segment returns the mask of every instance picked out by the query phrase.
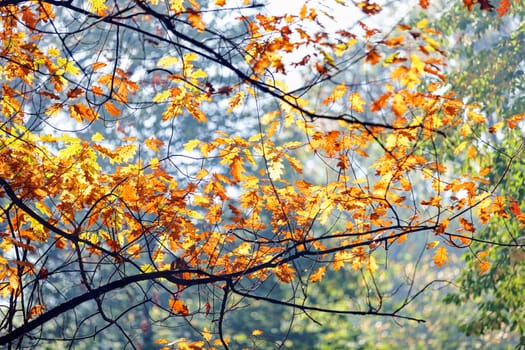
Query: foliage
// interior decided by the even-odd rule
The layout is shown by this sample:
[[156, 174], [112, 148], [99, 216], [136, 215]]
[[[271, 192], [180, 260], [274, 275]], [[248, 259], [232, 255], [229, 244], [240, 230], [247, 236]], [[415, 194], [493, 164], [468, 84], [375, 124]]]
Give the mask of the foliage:
[[[494, 15], [455, 17], [462, 10], [454, 7], [446, 20], [438, 24], [455, 44], [452, 54], [457, 64], [452, 68], [451, 83], [456, 88], [462, 89], [471, 99], [480, 101], [480, 110], [490, 119], [491, 129], [487, 130], [473, 130], [485, 140], [490, 140], [490, 147], [478, 145], [479, 154], [472, 163], [463, 163], [462, 172], [477, 166], [491, 166], [491, 184], [499, 183], [497, 193], [510, 201], [508, 215], [492, 221], [479, 232], [479, 242], [473, 242], [469, 249], [475, 252], [485, 250], [488, 242], [500, 242], [491, 247], [487, 253], [492, 263], [485, 274], [479, 275], [473, 271], [465, 270], [460, 279], [461, 291], [448, 296], [447, 300], [455, 305], [475, 300], [477, 307], [469, 319], [462, 323], [462, 330], [468, 334], [483, 334], [497, 329], [521, 337], [520, 344], [525, 347], [525, 327], [522, 303], [524, 282], [523, 273], [525, 263], [523, 247], [515, 247], [513, 243], [520, 243], [523, 239], [523, 227], [512, 220], [520, 215], [525, 202], [525, 193], [523, 187], [523, 129], [515, 128], [509, 130], [501, 129], [501, 116], [511, 122], [517, 118], [521, 118], [525, 105], [525, 100], [519, 91], [523, 83], [523, 64], [525, 28], [522, 24], [524, 7], [522, 3], [516, 3], [507, 9], [508, 15], [498, 20]], [[466, 254], [466, 261], [471, 266], [478, 263], [470, 254]], [[516, 153], [516, 158], [510, 165], [507, 161]], [[502, 179], [498, 174], [507, 174]]]
[[[414, 25], [400, 24], [391, 29], [378, 27], [370, 20], [383, 12], [379, 3], [333, 1], [334, 10], [357, 9], [364, 17], [352, 27], [342, 26], [318, 4], [305, 2], [296, 13], [273, 16], [260, 4], [235, 5], [223, 0], [204, 5], [196, 1], [48, 1], [0, 1], [2, 79], [0, 141], [0, 247], [0, 294], [2, 298], [0, 344], [15, 348], [55, 346], [57, 339], [72, 347], [85, 341], [90, 346], [189, 348], [238, 347], [240, 343], [256, 345], [266, 331], [254, 327], [244, 335], [235, 335], [234, 315], [264, 302], [310, 318], [311, 313], [389, 317], [402, 320], [423, 321], [415, 315], [405, 314], [406, 307], [420, 294], [408, 280], [404, 297], [383, 302], [387, 294], [374, 282], [382, 267], [377, 255], [394, 247], [406, 249], [421, 236], [433, 236], [424, 249], [438, 268], [447, 265], [449, 246], [470, 246], [478, 237], [475, 220], [488, 225], [491, 219], [513, 219], [516, 226], [525, 224], [525, 213], [496, 191], [509, 172], [498, 173], [495, 182], [489, 166], [481, 166], [466, 173], [451, 168], [446, 154], [467, 152], [466, 162], [476, 157], [475, 146], [485, 139], [471, 130], [491, 130], [479, 107], [448, 90], [444, 71], [446, 55], [439, 43], [442, 35], [424, 20]], [[355, 292], [356, 301], [329, 307], [330, 291], [321, 287], [325, 276], [338, 273], [354, 281], [361, 275], [361, 289]], [[375, 69], [388, 78], [385, 82], [355, 82], [345, 74], [354, 69]], [[475, 269], [485, 274], [490, 266], [491, 249], [471, 251]], [[501, 121], [501, 132], [514, 132], [524, 115], [518, 114]], [[285, 87], [292, 73], [308, 77], [295, 89]], [[141, 128], [147, 117], [161, 130], [150, 135]], [[502, 161], [505, 170], [514, 165], [517, 152], [509, 151]], [[491, 10], [490, 1], [479, 1], [481, 10]], [[524, 246], [518, 242], [507, 243], [517, 249]], [[463, 3], [471, 11], [474, 1]]]

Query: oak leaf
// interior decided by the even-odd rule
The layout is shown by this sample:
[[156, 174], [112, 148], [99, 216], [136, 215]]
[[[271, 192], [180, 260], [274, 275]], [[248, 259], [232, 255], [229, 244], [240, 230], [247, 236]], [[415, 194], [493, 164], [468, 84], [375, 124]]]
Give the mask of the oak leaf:
[[443, 267], [448, 261], [447, 251], [445, 247], [439, 247], [436, 251], [434, 257], [433, 255], [434, 263], [435, 265], [439, 267]]

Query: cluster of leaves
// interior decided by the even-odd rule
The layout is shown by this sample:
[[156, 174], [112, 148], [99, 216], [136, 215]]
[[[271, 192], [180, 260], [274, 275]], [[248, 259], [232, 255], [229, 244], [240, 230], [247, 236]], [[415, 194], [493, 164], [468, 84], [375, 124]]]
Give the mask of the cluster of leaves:
[[[521, 243], [523, 226], [513, 220], [520, 216], [524, 204], [525, 192], [520, 184], [523, 177], [523, 129], [516, 126], [516, 121], [523, 120], [524, 100], [519, 91], [522, 84], [523, 44], [524, 27], [520, 24], [523, 18], [523, 3], [507, 8], [506, 17], [499, 19], [494, 16], [470, 16], [438, 23], [449, 37], [454, 37], [455, 47], [452, 52], [457, 63], [452, 69], [451, 84], [464, 91], [471, 98], [480, 101], [480, 110], [489, 118], [490, 130], [474, 129], [473, 134], [481, 137], [477, 147], [479, 155], [462, 165], [461, 172], [479, 166], [491, 166], [490, 183], [499, 183], [498, 193], [509, 200], [509, 215], [491, 221], [480, 231], [478, 237], [483, 242], [475, 242], [468, 248], [474, 252], [485, 250], [487, 242], [497, 242], [486, 253], [492, 263], [485, 274], [479, 275], [472, 271], [465, 270], [460, 278], [461, 290], [448, 296], [447, 300], [455, 305], [475, 300], [475, 312], [461, 325], [466, 334], [482, 334], [495, 330], [511, 333], [521, 337], [520, 344], [525, 344], [525, 327], [521, 301], [521, 295], [525, 280], [521, 277], [525, 264], [523, 247], [518, 247]], [[469, 266], [478, 264], [471, 254], [466, 254], [466, 260]], [[501, 128], [505, 120], [511, 128]], [[450, 11], [454, 14], [461, 10], [456, 7]], [[501, 1], [500, 6], [507, 6], [509, 2]], [[507, 174], [503, 178], [497, 174]], [[472, 70], [464, 68], [467, 64]], [[513, 158], [513, 162], [509, 164], [508, 160]]]
[[[169, 333], [155, 341], [165, 347], [229, 347], [225, 320], [241, 299], [264, 301], [299, 310], [416, 319], [401, 313], [408, 299], [391, 309], [367, 303], [368, 308], [335, 310], [306, 302], [308, 285], [322, 282], [326, 274], [346, 269], [374, 274], [379, 267], [373, 252], [397, 244], [407, 244], [412, 237], [430, 231], [436, 240], [427, 246], [437, 267], [447, 264], [447, 245], [468, 246], [477, 239], [474, 218], [485, 224], [493, 217], [508, 218], [511, 212], [518, 226], [525, 224], [525, 215], [511, 202], [495, 192], [501, 180], [491, 184], [491, 167], [481, 167], [467, 174], [456, 173], [446, 164], [448, 151], [476, 156], [474, 130], [490, 127], [477, 105], [467, 103], [446, 89], [445, 54], [439, 44], [440, 33], [423, 21], [414, 26], [401, 24], [386, 34], [365, 20], [357, 21], [354, 32], [342, 28], [329, 32], [322, 23], [330, 16], [308, 2], [295, 14], [272, 16], [245, 2], [245, 8], [227, 8], [224, 0], [205, 7], [196, 1], [97, 1], [88, 2], [24, 1], [0, 1], [2, 84], [0, 139], [0, 248], [0, 295], [8, 304], [2, 311], [0, 344], [23, 347], [54, 337], [74, 343], [113, 327], [132, 348], [140, 346], [153, 326], [165, 330], [185, 322], [192, 326], [184, 337]], [[231, 116], [249, 114], [257, 127], [242, 132], [218, 130], [209, 138], [186, 139], [175, 133], [175, 124], [211, 125], [215, 114]], [[344, 72], [361, 64], [380, 68], [389, 81], [371, 91], [347, 81]], [[146, 137], [134, 130], [132, 117], [152, 113], [161, 116], [155, 121], [171, 131]], [[205, 14], [223, 12], [244, 31], [232, 37], [214, 27]], [[293, 92], [278, 77], [288, 75], [293, 68], [312, 78]], [[381, 6], [365, 1], [356, 4], [335, 0], [333, 6], [356, 7], [366, 16], [381, 14]], [[147, 305], [141, 336], [132, 332], [135, 320], [124, 326], [123, 317]], [[291, 291], [284, 299], [271, 293], [260, 295], [259, 288], [269, 281], [278, 281]], [[133, 295], [131, 305], [113, 307], [108, 298], [122, 288]], [[484, 274], [490, 267], [488, 251], [475, 251], [478, 270]], [[504, 130], [514, 130], [524, 115], [514, 115], [498, 126]], [[75, 324], [68, 324], [68, 314], [78, 312], [86, 302], [97, 310], [84, 310]], [[55, 319], [57, 325], [53, 336], [40, 336], [41, 327]], [[110, 125], [119, 139], [116, 143], [97, 130]], [[68, 280], [75, 282], [70, 291], [62, 292], [56, 286]], [[124, 63], [127, 54], [142, 65], [137, 69]], [[102, 319], [105, 327], [86, 327], [92, 318]], [[323, 168], [324, 179], [314, 176], [318, 166]], [[414, 189], [416, 185], [427, 189], [423, 196]], [[461, 139], [447, 138], [459, 130]], [[262, 331], [255, 329], [250, 336], [259, 337]], [[212, 321], [201, 328], [200, 319]], [[515, 156], [504, 162], [509, 167]]]

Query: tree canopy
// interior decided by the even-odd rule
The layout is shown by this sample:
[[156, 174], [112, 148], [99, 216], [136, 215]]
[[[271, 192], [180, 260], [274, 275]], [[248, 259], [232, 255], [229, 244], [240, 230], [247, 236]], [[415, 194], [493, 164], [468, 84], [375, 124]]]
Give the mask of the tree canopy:
[[[525, 224], [521, 179], [515, 170], [521, 159], [524, 112], [515, 109], [503, 114], [466, 88], [473, 77], [451, 82], [447, 77], [448, 53], [442, 45], [445, 36], [424, 17], [415, 23], [386, 20], [393, 8], [369, 1], [304, 2], [295, 10], [275, 15], [264, 2], [240, 1], [153, 0], [27, 1], [0, 1], [1, 44], [0, 199], [0, 344], [13, 348], [94, 345], [139, 348], [237, 348], [236, 331], [242, 326], [250, 329], [242, 336], [255, 346], [269, 336], [255, 324], [235, 325], [235, 315], [249, 312], [254, 320], [260, 303], [288, 311], [288, 335], [298, 313], [316, 324], [318, 314], [395, 318], [401, 322], [425, 322], [416, 314], [406, 312], [407, 306], [438, 281], [416, 286], [414, 275], [398, 276], [397, 286], [379, 283], [378, 274], [389, 267], [390, 255], [410, 251], [413, 242], [424, 242], [426, 248], [414, 260], [416, 274], [423, 255], [430, 257], [435, 268], [446, 266], [452, 249], [465, 251], [469, 276], [499, 279], [491, 264], [495, 251], [507, 251], [511, 260], [522, 262], [525, 243], [519, 235]], [[495, 12], [500, 17], [514, 15], [509, 1], [465, 0], [460, 3], [463, 13]], [[349, 295], [322, 288], [324, 276], [339, 276], [360, 287]], [[487, 235], [479, 230], [505, 221], [508, 234]], [[274, 346], [284, 346], [285, 339], [272, 339]], [[420, 1], [418, 8], [426, 10], [430, 1]], [[338, 12], [349, 16], [343, 24]]]

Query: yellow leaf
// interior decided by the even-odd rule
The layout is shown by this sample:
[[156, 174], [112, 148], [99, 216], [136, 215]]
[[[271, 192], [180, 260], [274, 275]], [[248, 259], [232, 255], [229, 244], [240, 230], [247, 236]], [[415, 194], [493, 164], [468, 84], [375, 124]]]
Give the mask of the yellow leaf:
[[99, 132], [96, 132], [91, 138], [92, 141], [95, 142], [99, 142], [104, 140], [104, 136]]
[[447, 251], [445, 247], [439, 247], [436, 251], [435, 255], [433, 256], [434, 260], [434, 264], [439, 267], [443, 267], [447, 263], [448, 259], [447, 255]]
[[185, 10], [184, 5], [184, 0], [171, 0], [169, 1], [170, 9], [173, 11], [177, 13], [180, 13], [184, 11]]
[[192, 210], [185, 210], [185, 212], [190, 218], [197, 219], [203, 219], [204, 217], [203, 215], [196, 211]]
[[471, 142], [469, 141], [465, 141], [461, 142], [456, 148], [455, 147], [454, 154], [457, 154], [463, 151], [463, 149]]
[[467, 123], [465, 123], [461, 126], [460, 130], [460, 134], [464, 137], [465, 137], [469, 136], [472, 132], [470, 125]]
[[74, 62], [69, 61], [65, 58], [58, 57], [57, 62], [60, 68], [57, 72], [58, 76], [64, 73], [68, 73], [73, 75], [77, 75], [81, 72], [80, 71], [74, 64]]
[[102, 15], [107, 10], [107, 6], [105, 5], [106, 1], [107, 0], [89, 0], [89, 2], [91, 6], [91, 10], [95, 12], [99, 15]]
[[284, 172], [283, 171], [284, 167], [281, 161], [279, 160], [274, 160], [276, 161], [271, 161], [268, 167], [268, 171], [271, 178], [275, 180], [276, 179], [280, 179]]
[[251, 246], [249, 243], [243, 242], [239, 247], [235, 249], [235, 253], [236, 255], [245, 256], [250, 256], [252, 251]]
[[402, 187], [404, 191], [410, 191], [412, 187], [410, 180], [404, 177], [399, 180]]
[[349, 96], [350, 108], [351, 110], [360, 113], [364, 111], [363, 107], [366, 103], [365, 102], [361, 97], [359, 93], [353, 93]]
[[201, 179], [205, 177], [209, 174], [208, 170], [204, 169], [200, 169], [195, 176], [197, 179]]
[[185, 144], [184, 143], [184, 147], [185, 151], [190, 152], [198, 145], [199, 145], [201, 141], [197, 139], [193, 139], [195, 140], [191, 140]]
[[421, 73], [422, 72], [424, 71], [424, 66], [425, 66], [424, 62], [421, 61], [417, 55], [413, 54], [411, 56], [412, 66], [416, 71]]
[[211, 332], [209, 331], [207, 327], [204, 327], [203, 331], [202, 332], [202, 336], [203, 336], [205, 340], [209, 342], [211, 340], [212, 336]]
[[172, 65], [176, 65], [179, 61], [177, 57], [169, 56], [165, 56], [161, 58], [160, 58], [158, 62], [157, 61], [157, 66], [164, 67], [162, 68], [167, 68]]
[[61, 103], [57, 103], [53, 104], [46, 109], [45, 114], [49, 115], [50, 116], [55, 116], [62, 110], [63, 106]]
[[81, 144], [79, 143], [74, 143], [64, 148], [59, 151], [59, 154], [61, 158], [67, 158], [77, 156], [82, 150], [83, 149]]
[[48, 55], [52, 56], [53, 57], [58, 57], [60, 55], [60, 51], [54, 46], [51, 46], [47, 51]]
[[421, 29], [427, 26], [428, 24], [428, 20], [426, 19], [424, 19], [420, 21], [416, 24], [416, 27], [419, 29]]
[[190, 75], [195, 79], [204, 78], [208, 77], [208, 74], [204, 71], [201, 69], [199, 69], [197, 70]]
[[256, 329], [252, 331], [252, 336], [259, 336], [263, 334], [263, 331], [259, 329]]
[[224, 6], [226, 4], [226, 0], [215, 0], [215, 5], [218, 6]]
[[36, 202], [35, 205], [36, 208], [45, 215], [47, 216], [51, 216], [51, 213], [47, 206], [45, 204], [38, 202]]
[[144, 273], [152, 272], [154, 269], [152, 265], [150, 264], [145, 264], [141, 266], [141, 271]]
[[374, 256], [370, 256], [367, 262], [367, 269], [370, 273], [374, 273], [378, 268], [378, 265]]
[[485, 118], [482, 114], [472, 111], [469, 111], [467, 115], [468, 115], [469, 119], [476, 123], [481, 123], [479, 124], [485, 123], [486, 119]]
[[495, 133], [496, 132], [503, 127], [504, 123], [505, 122], [501, 121], [494, 124], [494, 125], [489, 128], [489, 132], [491, 133]]
[[171, 95], [171, 91], [169, 90], [165, 90], [158, 93], [153, 97], [152, 101], [155, 102], [163, 102], [167, 101], [170, 97]]

